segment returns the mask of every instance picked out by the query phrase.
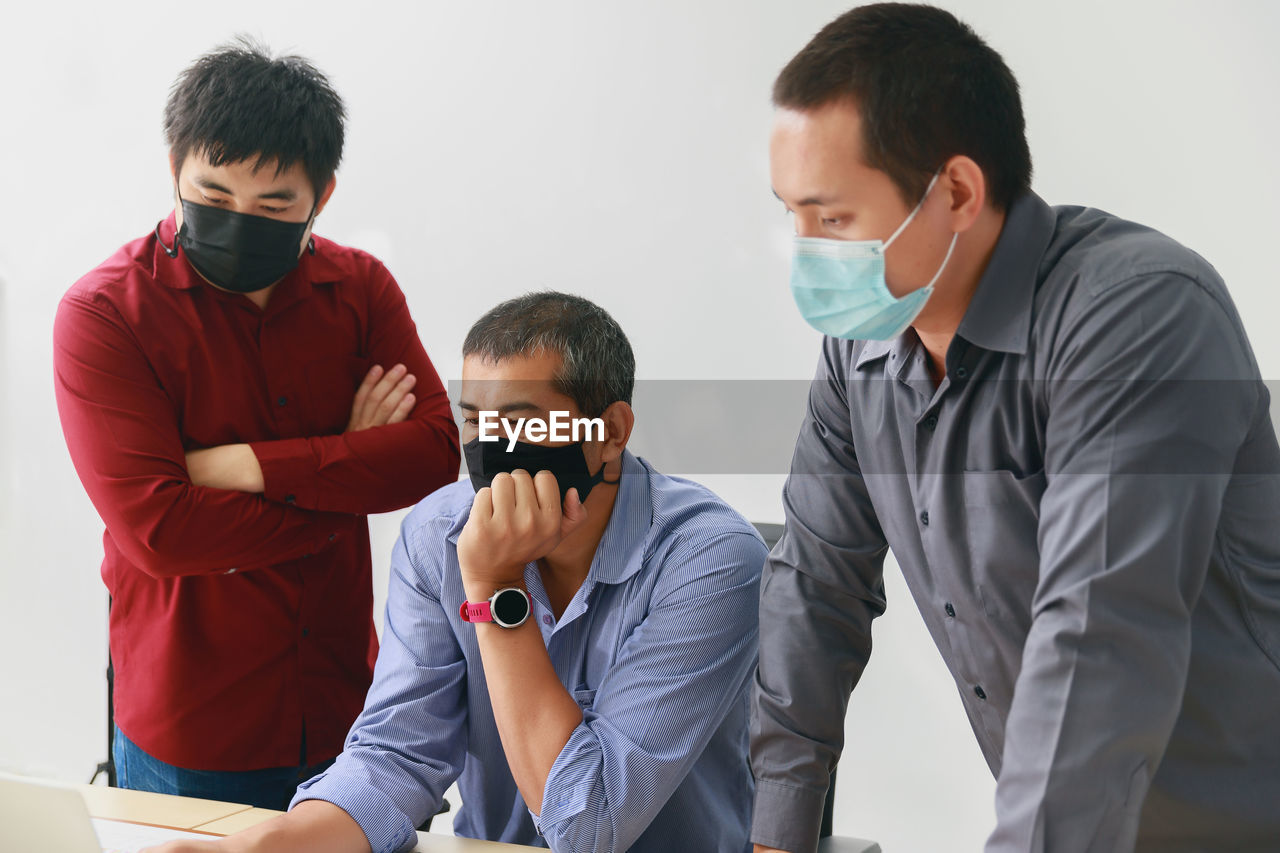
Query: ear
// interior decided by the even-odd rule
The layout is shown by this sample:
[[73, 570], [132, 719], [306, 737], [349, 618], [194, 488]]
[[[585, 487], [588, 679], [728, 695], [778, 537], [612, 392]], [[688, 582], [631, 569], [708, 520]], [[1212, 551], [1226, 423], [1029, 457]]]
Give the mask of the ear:
[[336, 186], [336, 176], [330, 178], [330, 180], [317, 202], [315, 214], [318, 216], [327, 204]]
[[958, 154], [946, 162], [940, 177], [941, 188], [948, 200], [950, 224], [953, 232], [960, 233], [967, 231], [976, 221], [986, 202], [986, 183], [985, 176], [980, 167], [971, 158]]
[[168, 159], [172, 181], [174, 207], [175, 217], [175, 227], [180, 229], [183, 224], [183, 210], [180, 201], [181, 196], [178, 187], [180, 165], [177, 160], [175, 153], [171, 150], [168, 155]]
[[621, 401], [614, 401], [601, 416], [606, 428], [605, 439], [601, 449], [601, 462], [608, 463], [620, 458], [629, 440], [634, 424], [634, 412], [628, 403]]

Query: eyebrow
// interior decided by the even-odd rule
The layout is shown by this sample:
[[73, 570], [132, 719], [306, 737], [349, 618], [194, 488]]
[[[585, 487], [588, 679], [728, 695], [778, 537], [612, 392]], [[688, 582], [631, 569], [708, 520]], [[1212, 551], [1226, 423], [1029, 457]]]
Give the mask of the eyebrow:
[[[812, 196], [796, 203], [797, 207], [818, 205], [819, 206], [828, 205], [832, 203], [831, 199], [816, 196]], [[785, 200], [774, 190], [772, 190], [774, 197], [786, 204]]]
[[[292, 189], [284, 188], [260, 194], [256, 198], [263, 199], [289, 201], [295, 201], [299, 195]], [[233, 195], [231, 190], [216, 182], [206, 177], [197, 175], [193, 178], [193, 182], [199, 187], [216, 191], [229, 195]]]
[[193, 178], [193, 183], [202, 188], [209, 189], [231, 195], [231, 191], [227, 188], [210, 179], [198, 175]]
[[[517, 401], [498, 407], [497, 411], [504, 413], [509, 413], [515, 411], [542, 411], [542, 408], [530, 402], [522, 401]], [[480, 408], [474, 404], [464, 401], [459, 401], [458, 405], [460, 409], [470, 411], [480, 411]]]

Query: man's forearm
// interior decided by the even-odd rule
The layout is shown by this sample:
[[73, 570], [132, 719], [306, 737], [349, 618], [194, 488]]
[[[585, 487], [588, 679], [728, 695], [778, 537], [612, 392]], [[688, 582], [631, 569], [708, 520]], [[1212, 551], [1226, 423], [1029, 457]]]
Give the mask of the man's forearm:
[[371, 853], [371, 847], [361, 827], [348, 813], [338, 806], [323, 800], [306, 800], [287, 813], [227, 838], [226, 842], [228, 853]]
[[289, 812], [227, 837], [209, 841], [178, 840], [147, 849], [142, 853], [371, 853], [371, 846], [359, 824], [337, 805], [321, 800], [309, 800], [301, 803]]
[[252, 493], [262, 493], [264, 489], [263, 471], [255, 454], [249, 444], [231, 444], [191, 451], [186, 454], [188, 475], [193, 485]]
[[[582, 718], [581, 709], [557, 678], [536, 623], [531, 619], [518, 628], [508, 629], [489, 623], [476, 624], [477, 638], [495, 719], [510, 769], [525, 802], [534, 813], [540, 814], [544, 789], [552, 766]], [[477, 592], [469, 599], [478, 601], [483, 593]]]
[[457, 430], [447, 410], [430, 415], [416, 416], [405, 421], [338, 435], [289, 438], [255, 442], [250, 444], [263, 471], [264, 496], [273, 501], [287, 501], [303, 508], [363, 515], [390, 511], [414, 504], [428, 493], [457, 479], [459, 460]]

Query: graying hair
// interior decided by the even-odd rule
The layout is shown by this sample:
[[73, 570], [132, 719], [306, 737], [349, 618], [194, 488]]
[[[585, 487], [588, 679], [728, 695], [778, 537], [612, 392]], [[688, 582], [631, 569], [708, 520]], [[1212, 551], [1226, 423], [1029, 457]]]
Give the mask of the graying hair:
[[463, 357], [477, 355], [496, 361], [518, 356], [531, 356], [546, 352], [559, 353], [563, 364], [553, 383], [555, 389], [572, 399], [585, 416], [598, 417], [612, 402], [621, 401], [630, 404], [634, 385], [635, 361], [631, 345], [619, 325], [605, 310], [585, 298], [554, 291], [543, 291], [523, 295], [499, 304], [484, 315], [471, 327], [463, 343]]

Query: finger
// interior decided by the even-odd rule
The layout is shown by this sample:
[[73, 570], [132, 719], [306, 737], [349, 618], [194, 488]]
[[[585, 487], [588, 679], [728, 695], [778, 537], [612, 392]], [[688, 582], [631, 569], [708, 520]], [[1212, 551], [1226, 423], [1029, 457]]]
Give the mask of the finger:
[[539, 513], [544, 525], [554, 528], [559, 525], [561, 514], [561, 500], [558, 482], [553, 473], [548, 470], [541, 470], [534, 479], [534, 485], [539, 509]]
[[387, 420], [388, 424], [398, 423], [404, 421], [413, 409], [416, 402], [416, 397], [411, 393], [405, 395]]
[[493, 504], [492, 491], [490, 487], [483, 487], [477, 491], [470, 513], [469, 520], [474, 519], [479, 523], [483, 523], [493, 517]]
[[416, 377], [412, 375], [407, 375], [393, 386], [391, 390], [378, 402], [374, 415], [374, 419], [379, 425], [387, 423], [390, 417], [402, 401], [404, 397], [416, 384]]
[[490, 486], [492, 493], [492, 516], [495, 522], [505, 522], [509, 520], [514, 509], [515, 501], [515, 486], [511, 474], [504, 472], [496, 474]]
[[561, 522], [561, 537], [566, 537], [583, 524], [588, 517], [588, 513], [581, 501], [576, 488], [571, 488], [566, 495], [564, 502], [564, 509]]
[[383, 368], [379, 365], [375, 365], [370, 368], [357, 390], [353, 399], [352, 412], [353, 420], [361, 414], [366, 401], [370, 393], [383, 374]]
[[538, 513], [538, 498], [535, 490], [533, 478], [527, 470], [518, 469], [511, 473], [514, 490], [514, 517], [522, 526], [527, 525], [524, 532], [531, 530], [535, 525]]
[[383, 368], [379, 365], [374, 364], [366, 374], [356, 392], [355, 396], [355, 400], [358, 404], [364, 400], [375, 385], [383, 375]]
[[403, 377], [407, 371], [403, 364], [397, 364], [390, 369], [386, 371], [381, 378], [370, 391], [368, 397], [368, 403], [375, 406], [383, 400]]
[[362, 407], [357, 416], [364, 428], [385, 424], [385, 416], [379, 417], [378, 412], [378, 407], [403, 376], [403, 365], [397, 365], [389, 370], [384, 371], [379, 381], [374, 384], [362, 402]]

